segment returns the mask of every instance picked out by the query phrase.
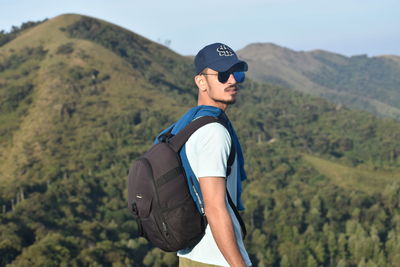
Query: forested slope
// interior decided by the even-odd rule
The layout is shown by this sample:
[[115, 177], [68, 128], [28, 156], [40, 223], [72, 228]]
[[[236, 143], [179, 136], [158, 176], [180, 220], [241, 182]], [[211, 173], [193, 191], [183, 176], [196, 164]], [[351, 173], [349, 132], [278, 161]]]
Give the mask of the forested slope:
[[[196, 102], [196, 92], [192, 79], [192, 63], [184, 57], [131, 32], [103, 21], [78, 15], [62, 15], [21, 32], [13, 39], [0, 47], [0, 102], [0, 147], [0, 266], [158, 266], [176, 266], [176, 256], [153, 248], [143, 239], [136, 239], [136, 226], [126, 207], [126, 176], [130, 163], [148, 148], [156, 134], [174, 121]], [[400, 183], [400, 143], [400, 124], [392, 120], [382, 120], [365, 113], [351, 110], [280, 87], [247, 81], [243, 84], [237, 104], [227, 111], [234, 124], [244, 148], [249, 179], [245, 183], [244, 202], [246, 209], [243, 215], [250, 231], [246, 243], [255, 266], [395, 266], [400, 260]]]

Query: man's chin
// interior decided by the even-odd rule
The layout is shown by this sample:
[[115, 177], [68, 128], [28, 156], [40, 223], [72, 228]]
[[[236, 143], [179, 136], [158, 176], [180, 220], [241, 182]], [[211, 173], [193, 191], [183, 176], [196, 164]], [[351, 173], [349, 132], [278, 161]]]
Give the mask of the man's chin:
[[233, 100], [220, 100], [216, 101], [227, 105], [231, 105], [235, 103], [236, 101], [236, 99], [231, 99]]

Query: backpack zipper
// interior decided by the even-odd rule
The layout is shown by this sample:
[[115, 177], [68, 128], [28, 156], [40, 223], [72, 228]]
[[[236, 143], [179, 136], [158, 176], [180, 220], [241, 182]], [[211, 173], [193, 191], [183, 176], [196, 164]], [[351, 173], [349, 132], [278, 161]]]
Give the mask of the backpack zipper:
[[[161, 218], [162, 226], [160, 230], [160, 225], [156, 223], [156, 225], [159, 231], [164, 233], [163, 238], [166, 243], [167, 244], [171, 243], [166, 239], [166, 236], [168, 236], [168, 230], [166, 226], [165, 221], [166, 221], [162, 213], [163, 212], [155, 212], [154, 216]], [[157, 188], [155, 184], [154, 175], [152, 171], [152, 168], [147, 158], [143, 157], [143, 161], [151, 171], [151, 182], [153, 189], [154, 193], [155, 192], [154, 196], [157, 204], [160, 208], [161, 207], [158, 196], [158, 192]]]
[[164, 232], [167, 237], [168, 235], [168, 230], [166, 225], [164, 221], [162, 222], [163, 232]]
[[192, 188], [195, 194], [199, 204], [201, 211], [202, 215], [206, 214], [205, 213], [204, 209], [203, 204], [199, 195], [191, 179], [190, 179], [192, 186]]

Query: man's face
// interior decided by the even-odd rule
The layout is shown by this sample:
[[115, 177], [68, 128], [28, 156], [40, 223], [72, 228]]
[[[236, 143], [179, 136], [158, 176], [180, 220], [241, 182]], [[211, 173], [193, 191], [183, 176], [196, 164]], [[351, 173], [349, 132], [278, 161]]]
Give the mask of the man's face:
[[218, 72], [211, 69], [207, 69], [203, 71], [204, 75], [203, 75], [206, 81], [207, 85], [207, 94], [211, 101], [215, 102], [217, 104], [222, 104], [226, 105], [235, 104], [236, 98], [238, 91], [238, 86], [233, 74], [231, 74], [225, 84], [218, 81]]

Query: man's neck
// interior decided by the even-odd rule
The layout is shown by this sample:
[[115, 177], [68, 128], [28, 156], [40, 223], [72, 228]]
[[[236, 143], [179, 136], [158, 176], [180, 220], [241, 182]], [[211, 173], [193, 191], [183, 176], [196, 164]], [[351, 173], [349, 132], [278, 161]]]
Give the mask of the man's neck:
[[198, 106], [204, 105], [208, 106], [212, 106], [220, 109], [224, 111], [226, 111], [228, 108], [229, 104], [221, 102], [217, 102], [207, 103], [205, 101], [201, 101], [199, 98], [198, 102]]

